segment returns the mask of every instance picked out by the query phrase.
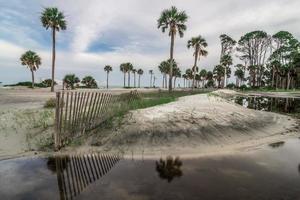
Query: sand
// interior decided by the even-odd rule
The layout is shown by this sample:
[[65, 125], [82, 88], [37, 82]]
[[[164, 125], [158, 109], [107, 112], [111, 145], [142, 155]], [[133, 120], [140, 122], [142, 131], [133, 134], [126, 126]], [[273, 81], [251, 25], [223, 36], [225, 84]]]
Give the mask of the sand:
[[[221, 90], [208, 94], [193, 95], [180, 98], [175, 102], [153, 107], [129, 112], [122, 121], [120, 125], [111, 130], [95, 130], [82, 146], [68, 147], [62, 150], [61, 153], [82, 153], [94, 151], [102, 152], [121, 153], [129, 157], [133, 155], [147, 157], [158, 157], [164, 155], [178, 155], [184, 157], [191, 157], [232, 152], [246, 151], [261, 145], [282, 140], [289, 137], [299, 137], [298, 121], [288, 116], [268, 112], [251, 110], [223, 99], [219, 96], [236, 95], [233, 90]], [[54, 97], [56, 93], [50, 93], [49, 88], [33, 90], [22, 88], [0, 89], [0, 159], [37, 153], [44, 154], [39, 147], [50, 140], [53, 132], [54, 110], [44, 109], [43, 105], [46, 100]], [[126, 89], [114, 89], [109, 91], [116, 94], [130, 91]], [[141, 89], [140, 92], [153, 91], [148, 89]], [[108, 91], [103, 89], [98, 91]]]
[[298, 121], [288, 116], [269, 112], [252, 110], [245, 108], [214, 95], [200, 94], [191, 96], [181, 97], [178, 101], [163, 105], [134, 111], [131, 111], [125, 118], [119, 128], [108, 134], [104, 132], [98, 132], [91, 137], [87, 144], [77, 151], [100, 151], [121, 152], [128, 156], [134, 155], [147, 157], [167, 155], [174, 155], [190, 157], [220, 153], [246, 150], [264, 144], [269, 143], [290, 137], [297, 137], [299, 134]]

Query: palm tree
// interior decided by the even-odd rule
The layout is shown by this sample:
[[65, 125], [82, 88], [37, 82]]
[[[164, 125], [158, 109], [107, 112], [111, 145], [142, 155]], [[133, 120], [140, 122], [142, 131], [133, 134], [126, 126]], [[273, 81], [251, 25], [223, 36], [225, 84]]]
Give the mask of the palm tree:
[[52, 30], [52, 75], [51, 92], [54, 92], [54, 84], [55, 64], [55, 35], [56, 31], [65, 30], [66, 30], [67, 24], [63, 13], [58, 10], [57, 8], [53, 7], [49, 8], [45, 8], [41, 16], [41, 20], [43, 27], [45, 27], [47, 31], [50, 27]]
[[167, 84], [167, 78], [166, 76], [169, 70], [169, 62], [167, 61], [162, 61], [158, 67], [160, 71], [163, 75], [162, 89], [163, 88], [165, 88]]
[[137, 70], [136, 69], [132, 69], [132, 71], [134, 75], [134, 89], [136, 86], [136, 74]]
[[97, 88], [98, 86], [96, 80], [91, 76], [86, 76], [82, 79], [81, 83], [85, 85], [87, 89], [88, 88]]
[[109, 74], [112, 70], [112, 67], [110, 65], [106, 65], [104, 68], [104, 71], [108, 72], [107, 73], [107, 90], [108, 88], [108, 78]]
[[131, 63], [127, 63], [126, 66], [128, 74], [128, 87], [130, 87], [130, 74], [133, 69], [133, 65]]
[[239, 87], [240, 87], [241, 83], [244, 79], [244, 71], [242, 69], [238, 68], [235, 72], [234, 75], [235, 75], [237, 79], [236, 80], [236, 86]]
[[138, 83], [139, 81], [138, 86], [140, 89], [140, 76], [144, 74], [142, 73], [144, 73], [142, 69], [139, 69], [137, 72], [139, 76]]
[[123, 86], [125, 89], [126, 85], [125, 86], [126, 77], [127, 69], [126, 64], [128, 63], [122, 63], [120, 66], [120, 71], [122, 71], [124, 75], [124, 86]]
[[221, 62], [220, 60], [222, 66], [224, 67], [224, 83], [223, 87], [226, 87], [227, 86], [227, 82], [228, 72], [230, 69], [230, 65], [232, 65], [233, 61], [232, 62], [232, 57], [229, 55], [225, 55], [221, 58]]
[[203, 89], [203, 87], [204, 87], [207, 74], [207, 71], [204, 69], [202, 69], [199, 74], [200, 76], [200, 80], [202, 81], [202, 85], [201, 83]]
[[34, 88], [34, 71], [36, 71], [39, 67], [41, 64], [41, 58], [34, 52], [30, 50], [29, 50], [22, 55], [20, 59], [22, 65], [26, 65], [29, 69], [31, 71], [32, 77], [32, 88]]
[[200, 35], [196, 37], [193, 37], [188, 41], [187, 46], [189, 48], [193, 47], [194, 49], [194, 54], [195, 60], [194, 58], [193, 75], [193, 81], [192, 86], [194, 89], [195, 85], [195, 81], [196, 71], [198, 57], [199, 55], [199, 61], [201, 56], [207, 56], [208, 52], [204, 49], [207, 47], [207, 43], [205, 39]]
[[190, 87], [190, 80], [193, 79], [193, 73], [191, 69], [186, 69], [186, 72], [185, 73], [187, 77], [188, 83], [188, 87]]
[[169, 69], [169, 90], [171, 93], [172, 87], [172, 77], [173, 71], [172, 73], [173, 67], [173, 60], [174, 42], [176, 34], [178, 31], [180, 37], [183, 37], [186, 26], [185, 24], [188, 18], [188, 17], [185, 12], [186, 11], [178, 11], [176, 7], [173, 6], [169, 9], [167, 9], [163, 10], [161, 14], [159, 19], [157, 20], [159, 29], [160, 27], [163, 33], [168, 29], [169, 35], [171, 37], [170, 54], [171, 67]]
[[66, 88], [69, 89], [69, 88], [74, 89], [74, 87], [75, 89], [74, 84], [76, 84], [80, 82], [80, 79], [74, 74], [68, 74], [64, 77], [63, 81], [66, 85]]
[[213, 70], [213, 75], [215, 79], [216, 79], [218, 84], [218, 88], [220, 88], [220, 84], [222, 79], [223, 78], [225, 73], [224, 74], [225, 70], [224, 67], [221, 65], [216, 65]]
[[152, 82], [153, 70], [149, 70], [150, 78], [150, 89], [152, 86]]

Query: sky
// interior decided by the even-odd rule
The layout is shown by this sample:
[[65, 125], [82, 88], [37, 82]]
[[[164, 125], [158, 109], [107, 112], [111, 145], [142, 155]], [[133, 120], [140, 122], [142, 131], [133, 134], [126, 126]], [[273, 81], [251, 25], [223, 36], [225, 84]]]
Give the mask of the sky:
[[[168, 59], [169, 55], [170, 38], [167, 33], [162, 33], [157, 27], [157, 21], [162, 10], [175, 5], [179, 10], [185, 10], [188, 16], [187, 29], [183, 38], [176, 36], [174, 56], [182, 71], [193, 65], [193, 51], [186, 48], [187, 41], [192, 37], [200, 35], [204, 37], [208, 44], [208, 56], [200, 59], [198, 66], [202, 69], [212, 70], [219, 61], [220, 53], [220, 45], [219, 34], [226, 34], [237, 40], [245, 33], [256, 30], [263, 30], [271, 35], [281, 30], [290, 31], [296, 38], [300, 39], [300, 0], [294, 0], [179, 0], [54, 0], [0, 0], [0, 82], [7, 84], [22, 81], [31, 81], [30, 71], [19, 62], [21, 54], [28, 50], [36, 51], [42, 57], [42, 64], [36, 74], [36, 79], [39, 80], [50, 77], [51, 71], [51, 32], [42, 27], [40, 20], [41, 13], [45, 7], [56, 7], [65, 14], [68, 30], [57, 32], [56, 79], [62, 79], [65, 74], [74, 73], [81, 78], [87, 75], [92, 75], [101, 85], [105, 85], [106, 75], [103, 69], [105, 65], [112, 65], [113, 71], [110, 75], [110, 85], [123, 85], [123, 76], [119, 69], [120, 63], [131, 62], [137, 69], [141, 68], [145, 71], [141, 79], [142, 86], [148, 86], [150, 77], [148, 72], [151, 68], [157, 78], [156, 85], [161, 85], [161, 76], [157, 67], [162, 60]], [[235, 57], [234, 64], [238, 64], [239, 60]]]

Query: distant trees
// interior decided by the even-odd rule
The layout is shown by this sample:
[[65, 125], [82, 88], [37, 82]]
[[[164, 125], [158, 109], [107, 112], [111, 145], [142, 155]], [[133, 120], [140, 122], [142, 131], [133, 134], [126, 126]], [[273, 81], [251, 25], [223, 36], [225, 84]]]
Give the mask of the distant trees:
[[126, 80], [126, 73], [128, 73], [128, 87], [130, 87], [130, 72], [132, 71], [133, 67], [134, 66], [130, 63], [128, 62], [126, 63], [122, 63], [120, 66], [120, 72], [121, 70], [124, 74], [124, 89], [126, 86], [125, 84]]
[[140, 78], [143, 74], [145, 72], [141, 69], [140, 70], [139, 68], [137, 72], [139, 76], [138, 79], [138, 86], [140, 89]]
[[80, 79], [74, 74], [68, 74], [63, 78], [63, 82], [67, 89], [75, 89], [75, 84], [80, 83]]
[[34, 88], [34, 82], [35, 84], [34, 76], [34, 72], [38, 69], [41, 64], [41, 58], [34, 52], [30, 50], [29, 50], [22, 55], [20, 59], [22, 65], [26, 65], [29, 69], [31, 71], [32, 79], [32, 88]]
[[81, 83], [84, 84], [86, 88], [96, 88], [98, 87], [97, 84], [96, 80], [91, 76], [86, 76], [82, 79]]
[[55, 66], [55, 46], [56, 40], [55, 35], [56, 31], [65, 30], [66, 30], [67, 26], [67, 25], [64, 14], [61, 12], [56, 8], [52, 7], [53, 8], [45, 8], [43, 12], [42, 11], [41, 20], [42, 24], [47, 30], [50, 28], [52, 32], [52, 77], [51, 92], [54, 92], [54, 88]]
[[207, 56], [208, 52], [204, 49], [207, 47], [207, 43], [205, 39], [200, 35], [196, 37], [192, 37], [189, 41], [188, 39], [187, 47], [189, 48], [193, 47], [194, 49], [194, 65], [192, 69], [193, 73], [193, 79], [192, 88], [196, 87], [195, 86], [195, 83], [196, 71], [198, 58], [200, 61], [200, 57], [203, 56]]
[[106, 65], [104, 68], [104, 70], [107, 74], [106, 87], [108, 90], [108, 80], [109, 74], [112, 70], [112, 67], [110, 65]]
[[136, 69], [132, 69], [132, 72], [134, 76], [134, 89], [136, 86], [136, 76], [137, 70]]
[[226, 87], [227, 85], [227, 77], [228, 79], [227, 73], [229, 67], [230, 69], [230, 65], [232, 65], [232, 59], [231, 55], [233, 51], [235, 44], [236, 46], [236, 41], [229, 36], [225, 34], [221, 34], [223, 35], [220, 35], [221, 46], [221, 50], [220, 63], [224, 68], [224, 78], [223, 87]]
[[174, 44], [176, 33], [179, 33], [179, 37], [183, 37], [186, 26], [185, 24], [188, 18], [188, 17], [185, 12], [186, 11], [178, 11], [176, 7], [173, 6], [169, 9], [167, 9], [163, 10], [158, 20], [157, 19], [158, 24], [158, 28], [162, 30], [163, 34], [167, 29], [168, 33], [171, 38], [170, 53], [170, 58], [169, 79], [169, 90], [171, 93], [172, 89], [173, 63], [173, 61]]

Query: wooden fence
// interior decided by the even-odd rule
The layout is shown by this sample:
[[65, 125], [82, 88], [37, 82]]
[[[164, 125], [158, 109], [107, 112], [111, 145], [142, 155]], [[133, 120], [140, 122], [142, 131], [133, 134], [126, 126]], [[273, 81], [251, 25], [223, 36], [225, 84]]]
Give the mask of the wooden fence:
[[62, 156], [51, 158], [55, 168], [57, 174], [57, 178], [60, 197], [61, 200], [75, 199], [81, 192], [91, 184], [98, 180], [110, 171], [111, 168], [116, 164], [117, 164], [121, 157], [117, 155], [106, 155], [94, 153], [95, 154], [83, 155], [74, 155]]
[[119, 95], [114, 95], [110, 93], [106, 93], [95, 91], [62, 91], [56, 93], [56, 101], [55, 124], [56, 131], [54, 137], [55, 149], [58, 149], [66, 143], [70, 139], [79, 136], [83, 134], [87, 131], [92, 130], [111, 117], [122, 110], [126, 110], [129, 104], [130, 103], [139, 99], [140, 97], [137, 91], [132, 91], [128, 93], [124, 93]]

